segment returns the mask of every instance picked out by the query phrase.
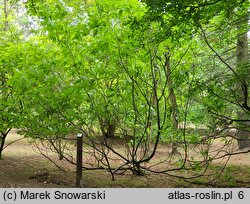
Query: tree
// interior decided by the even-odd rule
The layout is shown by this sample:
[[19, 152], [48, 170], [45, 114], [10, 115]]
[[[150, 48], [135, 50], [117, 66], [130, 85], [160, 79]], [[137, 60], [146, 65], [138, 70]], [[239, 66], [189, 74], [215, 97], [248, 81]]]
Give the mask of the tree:
[[[5, 125], [6, 124], [2, 125], [1, 129], [0, 140], [1, 140], [0, 147], [0, 160], [1, 158], [2, 152], [4, 147], [5, 141], [6, 138], [11, 129], [9, 128], [8, 121], [7, 122], [7, 127], [8, 128], [4, 127]], [[8, 31], [8, 19], [7, 21], [8, 16], [7, 5], [7, 0], [4, 0], [4, 4], [3, 8], [4, 14], [4, 22], [3, 31], [6, 32]], [[1, 77], [1, 89], [3, 89], [3, 86], [7, 83], [5, 82], [6, 80], [4, 74], [2, 72]], [[4, 99], [8, 99], [6, 97], [6, 92], [5, 94], [3, 90], [1, 90], [1, 98], [2, 100], [2, 96], [6, 98]], [[5, 121], [3, 122], [6, 123], [6, 120], [6, 119], [4, 119]], [[3, 118], [2, 116], [1, 118]]]
[[3, 15], [0, 20], [1, 24], [0, 25], [0, 32], [3, 37], [2, 42], [0, 46], [0, 51], [1, 55], [0, 60], [0, 68], [1, 66], [0, 73], [0, 106], [1, 115], [0, 122], [0, 159], [1, 159], [3, 151], [5, 147], [5, 143], [7, 136], [12, 129], [13, 125], [16, 121], [16, 113], [19, 109], [20, 103], [14, 100], [12, 88], [9, 83], [9, 79], [13, 73], [13, 69], [9, 65], [9, 61], [5, 57], [11, 54], [13, 48], [13, 44], [18, 42], [18, 38], [10, 33], [16, 31], [14, 27], [10, 27], [9, 17], [11, 13], [9, 8], [8, 1], [4, 0], [3, 3]]
[[239, 97], [239, 105], [242, 106], [242, 110], [238, 113], [239, 119], [244, 120], [249, 120], [242, 123], [241, 122], [241, 127], [238, 131], [238, 144], [240, 149], [243, 149], [247, 147], [250, 147], [250, 134], [249, 127], [250, 123], [249, 118], [250, 113], [249, 102], [249, 83], [250, 79], [248, 75], [245, 75], [245, 73], [249, 73], [250, 69], [249, 57], [248, 46], [248, 38], [247, 33], [248, 31], [244, 28], [248, 25], [248, 21], [249, 17], [248, 11], [243, 9], [243, 19], [240, 19], [240, 23], [238, 20], [237, 23], [238, 23], [237, 27], [238, 33], [237, 37], [236, 54], [236, 60], [237, 72], [241, 80], [239, 83], [238, 88], [241, 92], [240, 96]]
[[[236, 116], [239, 109], [244, 107], [237, 100], [237, 88], [231, 84], [239, 81], [239, 75], [235, 70], [235, 59], [230, 56], [236, 52], [235, 41], [238, 33], [228, 12], [233, 10], [238, 15], [240, 5], [248, 9], [249, 3], [238, 1], [218, 1], [146, 1], [150, 7], [136, 0], [114, 2], [110, 0], [84, 2], [79, 0], [69, 1], [45, 0], [41, 1], [27, 1], [25, 5], [29, 14], [39, 27], [23, 43], [9, 45], [10, 52], [6, 52], [3, 56], [5, 69], [11, 67], [11, 74], [7, 76], [13, 99], [10, 104], [21, 109], [21, 119], [16, 126], [22, 129], [22, 133], [35, 140], [48, 141], [52, 148], [60, 157], [74, 163], [68, 155], [64, 155], [60, 149], [60, 141], [71, 138], [70, 135], [80, 133], [84, 135], [84, 141], [88, 154], [94, 157], [95, 161], [84, 169], [107, 169], [114, 179], [114, 173], [130, 170], [140, 175], [147, 171], [166, 174], [181, 178], [186, 178], [185, 174], [179, 176], [180, 170], [191, 170], [193, 178], [204, 175], [212, 161], [233, 154], [231, 149], [222, 149], [223, 155], [213, 155], [212, 144], [218, 137], [224, 139], [225, 144], [229, 143], [227, 138], [217, 134], [239, 122], [230, 118]], [[167, 144], [163, 156], [159, 154], [160, 144]], [[177, 155], [171, 154], [169, 144], [173, 144], [172, 152], [178, 147]], [[121, 139], [121, 146], [114, 145], [115, 139]], [[194, 133], [194, 125], [198, 125], [199, 134]], [[117, 162], [112, 162], [115, 156]], [[160, 163], [162, 169], [157, 169]], [[17, 106], [16, 101], [21, 103]]]
[[[236, 123], [250, 120], [247, 116], [249, 112], [248, 107], [248, 79], [244, 78], [247, 76], [249, 64], [246, 62], [248, 50], [247, 52], [248, 42], [247, 35], [248, 29], [249, 9], [249, 1], [230, 1], [230, 2], [221, 0], [217, 1], [187, 1], [182, 2], [176, 1], [175, 2], [169, 1], [145, 1], [150, 7], [149, 11], [151, 16], [155, 16], [151, 20], [161, 21], [163, 26], [167, 26], [164, 20], [163, 16], [166, 15], [166, 12], [170, 12], [176, 19], [171, 26], [178, 24], [180, 25], [182, 21], [188, 24], [190, 28], [194, 28], [188, 30], [184, 28], [185, 34], [192, 35], [200, 30], [205, 43], [222, 64], [227, 68], [227, 73], [231, 73], [224, 78], [221, 84], [225, 90], [219, 94], [213, 93], [222, 103], [226, 102], [229, 110], [232, 114], [232, 103], [238, 106], [237, 109], [242, 109], [248, 112], [244, 117], [233, 120], [230, 121]], [[235, 62], [230, 54], [235, 51], [237, 54], [237, 67], [239, 67], [242, 63], [244, 68], [238, 73], [239, 68], [235, 69]], [[233, 83], [232, 78], [235, 78], [235, 82], [238, 81], [239, 86], [237, 86], [236, 90], [230, 88], [231, 84], [224, 84], [225, 81]], [[221, 118], [226, 119], [227, 123], [231, 117], [225, 113], [221, 113], [217, 112], [217, 114], [226, 116]], [[214, 35], [221, 35], [225, 36], [223, 41], [222, 38], [218, 38]], [[238, 38], [237, 51], [235, 49], [235, 42]], [[236, 27], [236, 22], [240, 22], [239, 21], [243, 23], [239, 24], [237, 29]], [[212, 77], [218, 77], [218, 70], [217, 74]], [[241, 93], [241, 95], [234, 94], [237, 92]], [[228, 49], [225, 50], [225, 47], [229, 47]], [[221, 54], [220, 50], [224, 50]], [[210, 79], [210, 81], [214, 81], [214, 79]], [[210, 113], [214, 111], [211, 110]]]

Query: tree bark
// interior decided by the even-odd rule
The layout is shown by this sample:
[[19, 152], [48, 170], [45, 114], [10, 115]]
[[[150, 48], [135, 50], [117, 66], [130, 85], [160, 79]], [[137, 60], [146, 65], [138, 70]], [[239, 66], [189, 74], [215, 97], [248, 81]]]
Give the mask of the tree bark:
[[11, 129], [9, 129], [5, 132], [1, 131], [0, 134], [1, 134], [0, 139], [0, 160], [2, 157], [2, 153], [4, 149], [5, 141], [7, 136]]
[[100, 122], [100, 126], [102, 133], [105, 138], [114, 138], [115, 136], [115, 131], [116, 127], [115, 122], [105, 118], [100, 118], [99, 121]]
[[[2, 131], [0, 133], [0, 158], [1, 160], [3, 150], [4, 148], [5, 141], [7, 136], [10, 131], [10, 128], [9, 130], [8, 128], [6, 132]], [[3, 10], [4, 14], [4, 32], [7, 32], [9, 28], [8, 17], [7, 2], [7, 0], [4, 0]]]
[[[177, 131], [178, 129], [178, 107], [176, 99], [176, 94], [175, 96], [174, 88], [171, 75], [170, 57], [170, 56], [169, 52], [166, 52], [165, 55], [165, 69], [166, 73], [167, 81], [169, 96], [169, 100], [171, 107], [171, 111], [172, 125], [173, 129]], [[172, 154], [176, 153], [177, 149], [177, 143], [174, 141], [172, 144]]]
[[5, 32], [8, 31], [9, 27], [8, 18], [8, 13], [7, 4], [7, 0], [4, 0], [4, 9], [3, 7], [4, 15], [4, 20], [5, 18], [4, 25], [4, 30]]
[[[238, 71], [240, 78], [241, 76], [242, 81], [239, 85], [238, 83], [238, 89], [241, 90], [240, 93], [239, 102], [242, 106], [245, 111], [242, 111], [238, 112], [238, 115], [239, 119], [245, 119], [250, 116], [249, 115], [250, 111], [244, 107], [248, 107], [249, 101], [248, 93], [249, 87], [249, 75], [250, 71], [249, 64], [248, 43], [248, 39], [247, 32], [241, 33], [240, 30], [240, 26], [244, 24], [244, 23], [248, 24], [247, 18], [246, 21], [244, 21], [238, 24], [238, 31], [240, 32], [238, 35], [236, 51], [237, 73]], [[239, 149], [242, 149], [250, 147], [250, 122], [245, 122], [239, 125], [237, 136], [238, 140], [238, 145]]]

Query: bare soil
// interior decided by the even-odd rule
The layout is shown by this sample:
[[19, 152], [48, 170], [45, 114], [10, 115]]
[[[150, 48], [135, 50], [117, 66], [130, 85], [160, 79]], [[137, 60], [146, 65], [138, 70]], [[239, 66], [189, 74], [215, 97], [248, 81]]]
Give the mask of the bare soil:
[[[40, 154], [36, 149], [29, 141], [28, 139], [22, 139], [7, 147], [4, 151], [2, 160], [0, 160], [0, 187], [8, 188], [11, 187], [24, 187], [59, 188], [67, 188], [75, 186], [75, 166], [61, 160], [60, 163], [67, 171], [65, 172], [61, 171], [52, 163]], [[112, 181], [108, 172], [101, 170], [97, 170], [93, 171], [83, 171], [83, 178], [81, 184], [82, 187], [86, 188], [105, 187], [118, 188], [123, 187], [138, 188], [159, 187], [157, 188], [170, 187], [212, 187], [208, 185], [204, 179], [196, 180], [192, 183], [177, 179], [166, 175], [152, 174], [148, 173], [143, 176], [137, 176], [129, 173], [122, 175], [116, 175], [116, 180]], [[214, 181], [212, 185], [214, 187], [250, 187], [250, 153], [247, 154], [234, 156], [230, 158], [228, 167], [218, 180]], [[12, 131], [6, 140], [7, 144], [17, 139], [23, 138], [21, 136]]]

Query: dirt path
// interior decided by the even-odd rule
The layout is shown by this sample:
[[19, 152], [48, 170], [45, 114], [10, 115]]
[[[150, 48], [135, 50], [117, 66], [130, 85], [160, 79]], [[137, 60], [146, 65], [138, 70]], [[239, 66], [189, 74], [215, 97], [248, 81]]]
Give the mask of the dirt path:
[[[46, 159], [37, 152], [37, 151], [27, 139], [22, 139], [12, 144], [4, 151], [3, 160], [0, 160], [0, 187], [42, 187], [46, 188], [61, 187], [59, 188], [68, 187], [74, 187], [75, 181], [75, 166], [69, 164], [64, 161], [63, 165], [68, 172], [62, 172]], [[117, 175], [115, 181], [111, 181], [110, 176], [106, 171], [84, 171], [83, 174], [82, 187], [191, 187], [205, 187], [202, 185], [191, 184], [163, 175], [154, 175], [148, 174], [144, 176], [136, 176], [131, 174]], [[239, 182], [234, 183], [234, 186], [245, 187], [250, 187], [250, 154], [245, 155], [240, 155], [232, 157], [229, 164], [234, 165], [231, 169], [232, 176], [237, 178]], [[7, 144], [14, 140], [21, 138], [22, 137], [14, 132], [11, 132], [7, 140]]]

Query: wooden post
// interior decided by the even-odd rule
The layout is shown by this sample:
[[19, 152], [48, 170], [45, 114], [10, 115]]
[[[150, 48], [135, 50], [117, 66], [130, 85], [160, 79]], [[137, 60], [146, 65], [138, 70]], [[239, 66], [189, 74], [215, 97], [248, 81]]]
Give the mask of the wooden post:
[[76, 173], [76, 187], [80, 187], [80, 182], [82, 178], [82, 149], [83, 145], [82, 138], [82, 134], [77, 134], [77, 158]]

